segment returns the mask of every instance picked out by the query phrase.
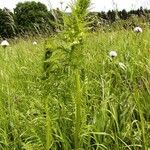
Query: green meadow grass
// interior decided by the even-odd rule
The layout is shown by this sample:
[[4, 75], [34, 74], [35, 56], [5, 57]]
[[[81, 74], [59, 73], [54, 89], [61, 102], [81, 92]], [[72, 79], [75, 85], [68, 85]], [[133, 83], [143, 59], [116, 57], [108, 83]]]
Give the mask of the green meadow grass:
[[[68, 67], [66, 71], [62, 71], [63, 62], [59, 61], [62, 55], [54, 51], [51, 60], [57, 63], [55, 67], [57, 71], [50, 74], [48, 78], [44, 79], [44, 71], [43, 67], [44, 63], [45, 43], [45, 39], [41, 38], [37, 39], [38, 45], [32, 45], [33, 39], [20, 39], [12, 41], [7, 49], [0, 48], [0, 149], [9, 150], [69, 150], [73, 149], [84, 150], [146, 150], [150, 149], [150, 63], [150, 44], [149, 40], [150, 30], [146, 26], [141, 33], [137, 34], [130, 30], [102, 31], [87, 34], [84, 43], [83, 53], [84, 57], [84, 62], [82, 65], [82, 73], [78, 70], [71, 72]], [[61, 43], [58, 36], [47, 39], [50, 46], [52, 42], [56, 45]], [[108, 53], [113, 50], [117, 51], [118, 57], [111, 59]], [[122, 62], [125, 66], [118, 65]]]

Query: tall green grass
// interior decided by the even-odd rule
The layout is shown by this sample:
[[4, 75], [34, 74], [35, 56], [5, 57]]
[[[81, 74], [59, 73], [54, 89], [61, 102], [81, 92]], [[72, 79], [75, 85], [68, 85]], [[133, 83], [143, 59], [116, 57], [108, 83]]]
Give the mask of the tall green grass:
[[[19, 150], [23, 149], [28, 150], [69, 150], [73, 149], [94, 150], [113, 150], [146, 150], [150, 148], [150, 113], [149, 109], [150, 105], [150, 48], [149, 37], [150, 31], [148, 27], [143, 28], [143, 33], [136, 34], [131, 30], [112, 30], [111, 32], [106, 27], [106, 31], [100, 31], [92, 33], [86, 33], [85, 26], [81, 22], [80, 26], [74, 22], [74, 28], [75, 32], [69, 31], [66, 28], [62, 34], [49, 38], [46, 46], [52, 48], [52, 56], [46, 62], [50, 67], [45, 71], [49, 72], [45, 78], [44, 59], [45, 39], [39, 38], [38, 45], [32, 45], [33, 39], [19, 39], [10, 43], [10, 46], [5, 49], [0, 48], [0, 141], [0, 149], [9, 150]], [[114, 50], [119, 54], [114, 59], [110, 58], [109, 51]], [[66, 20], [66, 27], [71, 24]], [[121, 67], [120, 62], [126, 66]], [[75, 12], [76, 19], [79, 19]], [[69, 53], [71, 49], [74, 53]]]
[[[149, 142], [150, 138], [149, 125], [150, 113], [149, 109], [150, 91], [149, 85], [150, 85], [150, 60], [148, 55], [150, 50], [149, 37], [150, 30], [145, 28], [143, 34], [137, 34], [132, 31], [120, 31], [89, 33], [85, 40], [84, 55], [84, 76], [80, 77], [78, 71], [68, 73], [60, 64], [64, 64], [57, 57], [57, 53], [53, 53], [53, 57], [51, 59], [56, 61], [54, 72], [48, 79], [43, 80], [44, 44], [44, 39], [39, 39], [38, 45], [32, 46], [32, 40], [20, 40], [11, 43], [11, 46], [5, 49], [0, 48], [0, 69], [0, 96], [1, 100], [0, 103], [1, 107], [0, 111], [0, 145], [1, 149], [66, 149], [75, 149], [75, 141], [78, 142], [78, 149], [136, 149], [147, 149], [150, 147]], [[118, 56], [112, 60], [108, 54], [112, 49], [117, 51]], [[126, 69], [119, 66], [119, 62], [125, 63]], [[57, 36], [56, 41], [58, 42]]]

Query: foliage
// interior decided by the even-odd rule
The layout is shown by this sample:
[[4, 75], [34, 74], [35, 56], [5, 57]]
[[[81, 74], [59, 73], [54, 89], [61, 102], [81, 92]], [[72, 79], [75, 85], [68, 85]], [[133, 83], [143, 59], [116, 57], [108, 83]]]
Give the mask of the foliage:
[[[147, 25], [143, 30], [143, 34], [137, 34], [129, 30], [124, 30], [120, 29], [109, 32], [107, 29], [106, 32], [101, 31], [94, 33], [89, 33], [84, 42], [83, 52], [84, 54], [84, 69], [85, 77], [80, 79], [82, 96], [81, 112], [80, 119], [82, 123], [80, 127], [80, 148], [85, 150], [102, 149], [130, 149], [147, 149], [150, 147], [149, 143], [150, 137], [150, 113], [149, 109], [150, 105], [150, 91], [149, 87], [150, 81], [150, 55], [148, 55], [150, 46], [149, 39], [150, 30]], [[1, 58], [0, 63], [1, 70], [0, 77], [0, 149], [38, 149], [43, 150], [50, 145], [52, 150], [64, 149], [69, 150], [75, 148], [74, 137], [76, 120], [75, 115], [76, 111], [74, 98], [76, 91], [74, 79], [74, 75], [68, 73], [70, 68], [64, 68], [61, 54], [53, 50], [51, 61], [55, 64], [52, 71], [53, 75], [48, 80], [42, 78], [43, 68], [44, 39], [38, 39], [38, 45], [32, 45], [33, 39], [19, 39], [16, 41], [12, 41], [11, 48], [6, 48], [5, 51], [1, 48], [0, 53]], [[59, 36], [48, 39], [53, 43], [51, 48], [57, 50], [57, 45], [62, 43]], [[118, 56], [114, 59], [109, 58], [108, 54], [111, 49], [116, 49]], [[119, 62], [122, 62], [125, 66], [125, 68], [120, 67]]]
[[[82, 90], [81, 81], [81, 70], [83, 69], [84, 61], [83, 49], [84, 45], [84, 35], [86, 31], [87, 22], [85, 20], [88, 12], [87, 10], [90, 4], [90, 0], [77, 0], [72, 6], [71, 4], [72, 12], [73, 13], [67, 14], [63, 12], [62, 11], [63, 25], [63, 31], [58, 35], [59, 41], [56, 48], [53, 52], [52, 56], [48, 59], [49, 63], [49, 66], [46, 71], [46, 76], [48, 71], [48, 77], [44, 85], [46, 85], [45, 89], [46, 89], [45, 95], [47, 95], [48, 99], [53, 99], [55, 96], [54, 92], [55, 93], [59, 93], [59, 98], [62, 99], [66, 96], [66, 100], [62, 103], [67, 106], [70, 103], [74, 103], [73, 107], [69, 109], [73, 109], [75, 110], [75, 114], [73, 115], [72, 113], [71, 118], [75, 118], [75, 122], [73, 124], [73, 130], [72, 134], [70, 138], [72, 138], [72, 146], [76, 149], [80, 148], [82, 144], [81, 145], [80, 135], [82, 131], [82, 127], [84, 124], [84, 119], [81, 119], [80, 116], [84, 112], [84, 108], [82, 106], [84, 103], [84, 99], [82, 99], [82, 95], [81, 88]], [[49, 149], [51, 144], [50, 143], [48, 139], [51, 137], [47, 138], [47, 148], [45, 149]], [[47, 90], [52, 86], [54, 87], [51, 91]], [[47, 119], [49, 116], [49, 112], [50, 110], [48, 109], [47, 115]], [[49, 131], [50, 126], [47, 126], [47, 130]], [[48, 43], [52, 43], [51, 39]], [[54, 79], [53, 81], [50, 79]], [[62, 144], [60, 141], [60, 145]], [[74, 88], [74, 91], [70, 91], [73, 90]], [[66, 95], [67, 92], [67, 97]]]
[[[146, 9], [143, 9], [141, 6], [141, 8], [136, 10], [132, 10], [128, 11], [128, 12], [124, 9], [120, 11], [116, 10], [110, 10], [107, 12], [94, 12], [90, 13], [88, 18], [90, 18], [92, 29], [93, 30], [95, 31], [96, 30], [100, 28], [103, 28], [103, 26], [108, 25], [113, 25], [118, 23], [116, 22], [124, 22], [123, 20], [127, 20], [126, 21], [131, 23], [128, 24], [132, 24], [132, 26], [133, 27], [143, 23], [148, 23], [149, 21], [149, 19], [150, 11]], [[123, 28], [127, 29], [128, 26], [130, 28], [131, 26], [128, 25], [124, 25], [124, 23], [122, 25]], [[135, 19], [136, 17], [139, 22], [135, 21], [134, 17]], [[121, 24], [117, 25], [121, 27]]]
[[126, 20], [127, 18], [128, 20], [128, 14], [126, 10], [124, 8], [123, 10], [118, 12], [120, 19]]
[[[106, 30], [102, 29], [96, 32], [89, 33], [87, 27], [90, 23], [86, 20], [88, 12], [89, 0], [77, 0], [74, 6], [72, 6], [72, 14], [66, 14], [62, 12], [64, 30], [58, 34], [47, 39], [38, 38], [37, 45], [32, 45], [33, 39], [19, 39], [11, 41], [11, 46], [4, 49], [0, 46], [0, 69], [0, 129], [0, 149], [31, 150], [82, 150], [109, 149], [120, 150], [145, 150], [150, 149], [150, 100], [150, 55], [148, 55], [150, 51], [149, 35], [150, 31], [148, 23], [143, 28], [143, 33], [135, 33], [131, 30], [124, 30], [121, 26], [123, 22], [118, 22], [118, 26], [115, 26], [111, 32], [109, 26], [102, 27]], [[117, 56], [113, 58], [109, 56], [109, 52], [113, 50], [117, 51]], [[125, 20], [120, 20], [126, 23]]]
[[4, 38], [9, 38], [15, 35], [16, 31], [16, 27], [15, 25], [13, 13], [11, 13], [8, 9], [4, 8], [3, 11], [1, 8], [0, 11], [0, 36]]
[[107, 13], [108, 21], [109, 19], [111, 23], [116, 21], [116, 12], [114, 11], [110, 11], [110, 9]]
[[[64, 26], [65, 24], [63, 18], [65, 16], [70, 16], [70, 13], [66, 12], [66, 8], [65, 10], [56, 9], [52, 9], [48, 11], [46, 6], [43, 4], [39, 2], [26, 2], [24, 3], [18, 3], [15, 9], [14, 8], [14, 13], [10, 12], [8, 9], [0, 10], [1, 19], [0, 21], [1, 25], [0, 32], [2, 37], [12, 37], [16, 35], [39, 34], [45, 35], [46, 34], [53, 34], [53, 33], [62, 31], [65, 27]], [[116, 22], [124, 22], [123, 20], [131, 21], [133, 26], [149, 22], [150, 18], [150, 11], [147, 9], [143, 9], [141, 6], [140, 8], [136, 10], [132, 10], [128, 11], [128, 12], [124, 9], [120, 11], [114, 10], [110, 10], [107, 12], [101, 11], [103, 12], [91, 12], [87, 15], [86, 20], [88, 20], [88, 26], [92, 31], [96, 31], [97, 29], [102, 28], [106, 25], [113, 25], [118, 23]], [[87, 4], [88, 3], [81, 2], [77, 5], [81, 5], [82, 8], [79, 10], [73, 10], [75, 13], [75, 11], [81, 14], [78, 17], [82, 16], [82, 12]], [[122, 26], [125, 29], [132, 27], [123, 23]], [[141, 21], [137, 23], [134, 18], [139, 18], [136, 20], [140, 20]], [[72, 5], [69, 6], [72, 8]]]
[[47, 33], [50, 31], [52, 31], [53, 27], [51, 24], [51, 23], [54, 19], [53, 17], [48, 11], [45, 5], [39, 2], [38, 3], [34, 2], [26, 2], [24, 3], [18, 3], [15, 9], [14, 10], [15, 17], [15, 21], [17, 25], [19, 32], [23, 33], [25, 32], [42, 33], [44, 32]]

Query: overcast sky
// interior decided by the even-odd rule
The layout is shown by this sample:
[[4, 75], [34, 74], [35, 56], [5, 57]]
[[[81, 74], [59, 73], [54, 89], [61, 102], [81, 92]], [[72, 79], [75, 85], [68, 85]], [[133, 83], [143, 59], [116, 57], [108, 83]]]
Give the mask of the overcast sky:
[[[150, 9], [150, 0], [91, 0], [92, 5], [91, 6], [91, 10], [99, 11], [103, 11], [102, 10], [106, 11], [110, 9], [116, 8], [120, 10], [123, 9], [127, 9], [127, 10], [139, 8], [141, 6], [145, 8], [145, 7]], [[39, 1], [45, 4], [50, 8], [50, 7], [55, 8], [59, 7], [60, 9], [60, 1], [64, 2], [63, 3], [63, 7], [65, 8], [65, 7], [68, 3], [72, 1], [73, 0], [34, 0], [35, 1]], [[13, 10], [13, 9], [18, 2], [21, 2], [28, 1], [26, 0], [0, 0], [0, 8], [6, 7], [12, 10]], [[32, 0], [28, 0], [29, 1], [33, 1]]]

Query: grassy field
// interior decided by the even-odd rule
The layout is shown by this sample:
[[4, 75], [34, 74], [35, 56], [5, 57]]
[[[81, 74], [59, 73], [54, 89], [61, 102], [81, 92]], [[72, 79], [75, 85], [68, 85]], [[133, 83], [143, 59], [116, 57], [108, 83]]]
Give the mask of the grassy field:
[[[45, 39], [37, 38], [37, 45], [32, 45], [33, 39], [20, 39], [12, 41], [7, 49], [0, 48], [0, 126], [0, 149], [9, 150], [49, 150], [69, 150], [73, 149], [88, 150], [146, 150], [150, 149], [150, 59], [150, 45], [149, 40], [150, 30], [146, 26], [141, 33], [135, 33], [131, 30], [129, 31], [125, 30], [88, 33], [85, 39], [84, 46], [82, 50], [84, 58], [84, 63], [82, 63], [82, 69], [73, 71], [70, 67], [65, 67], [64, 59], [61, 53], [55, 49], [48, 63], [51, 67], [46, 74], [44, 67]], [[62, 44], [57, 36], [48, 39], [48, 45], [57, 45]], [[117, 52], [117, 57], [111, 58], [108, 53], [113, 50]], [[80, 57], [78, 60], [80, 64]]]

